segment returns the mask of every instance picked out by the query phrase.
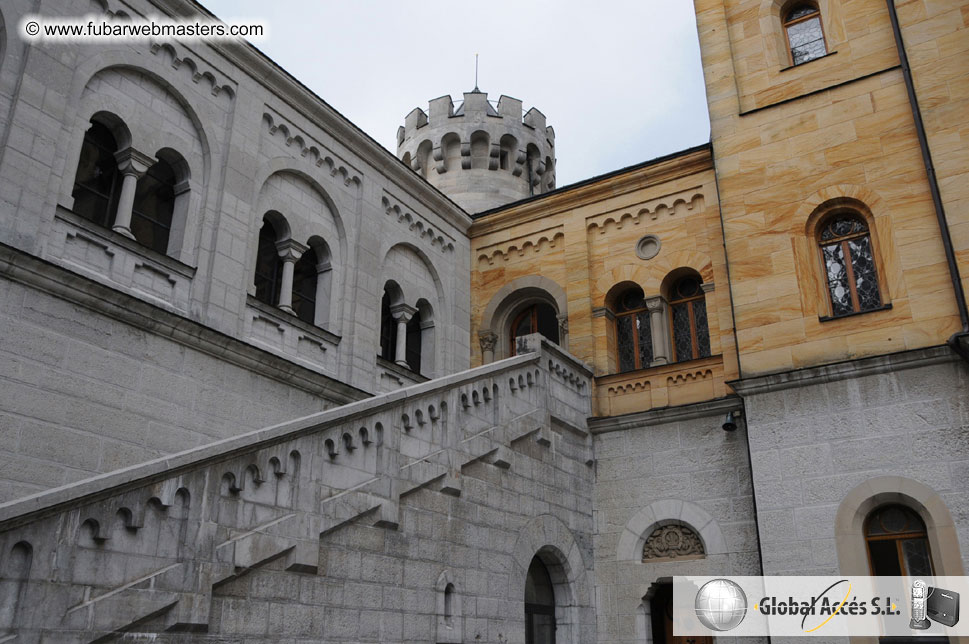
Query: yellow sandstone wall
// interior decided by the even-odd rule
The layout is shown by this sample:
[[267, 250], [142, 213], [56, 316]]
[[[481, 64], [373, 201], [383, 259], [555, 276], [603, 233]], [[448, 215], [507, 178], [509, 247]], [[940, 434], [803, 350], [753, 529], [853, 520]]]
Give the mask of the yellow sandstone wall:
[[[707, 146], [618, 173], [479, 217], [472, 228], [472, 337], [476, 339], [483, 328], [482, 316], [517, 287], [532, 288], [544, 278], [561, 290], [567, 303], [568, 331], [566, 349], [595, 368], [597, 413], [606, 416], [718, 398], [729, 393], [724, 381], [738, 376], [715, 179]], [[663, 279], [682, 267], [697, 271], [710, 291], [706, 293], [712, 357], [617, 374], [614, 321], [604, 311], [607, 294], [615, 285], [630, 281], [641, 286], [647, 298], [660, 294]], [[637, 242], [647, 234], [658, 236], [661, 244], [659, 255], [646, 261], [636, 254]], [[495, 348], [495, 359], [510, 355], [507, 329], [490, 329], [502, 335]], [[482, 349], [474, 341], [472, 364], [482, 364]]]
[[[884, 0], [823, 0], [819, 2], [829, 55], [791, 68], [779, 15], [784, 3], [772, 0], [695, 0], [733, 293], [742, 373], [746, 376], [940, 344], [961, 328], [886, 6]], [[967, 1], [897, 0], [925, 115], [964, 276], [969, 275], [969, 237], [967, 157], [969, 75]], [[830, 315], [820, 258], [813, 236], [821, 204], [837, 204], [839, 199], [862, 203], [871, 223], [883, 298], [892, 308], [824, 322], [820, 318]]]

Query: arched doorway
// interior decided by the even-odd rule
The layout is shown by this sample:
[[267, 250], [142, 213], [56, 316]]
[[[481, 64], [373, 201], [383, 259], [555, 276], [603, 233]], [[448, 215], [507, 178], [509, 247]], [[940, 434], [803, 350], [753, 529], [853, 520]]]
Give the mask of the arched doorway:
[[651, 634], [650, 644], [712, 644], [714, 638], [707, 636], [685, 636], [673, 637], [673, 585], [671, 581], [661, 580], [650, 588], [652, 595], [647, 594], [645, 600], [649, 602], [649, 614]]
[[549, 573], [542, 561], [537, 556], [532, 559], [527, 573], [524, 596], [526, 644], [555, 644], [555, 594]]

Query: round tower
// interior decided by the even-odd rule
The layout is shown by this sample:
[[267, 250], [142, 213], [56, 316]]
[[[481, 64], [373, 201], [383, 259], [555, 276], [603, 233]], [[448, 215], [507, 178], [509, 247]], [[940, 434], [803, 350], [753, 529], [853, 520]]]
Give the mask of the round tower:
[[546, 124], [546, 116], [534, 107], [523, 115], [521, 100], [502, 95], [494, 106], [485, 93], [476, 89], [464, 94], [464, 100], [456, 108], [449, 94], [430, 101], [428, 114], [417, 107], [407, 115], [404, 126], [398, 129], [398, 157], [469, 213], [480, 212], [555, 189], [555, 163], [554, 130]]

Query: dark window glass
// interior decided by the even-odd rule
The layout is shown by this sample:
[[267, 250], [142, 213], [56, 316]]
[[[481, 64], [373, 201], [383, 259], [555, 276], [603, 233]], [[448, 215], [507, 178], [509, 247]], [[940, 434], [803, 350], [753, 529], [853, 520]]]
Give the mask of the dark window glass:
[[254, 281], [256, 292], [255, 297], [259, 300], [272, 306], [277, 304], [281, 286], [282, 272], [282, 261], [278, 253], [276, 246], [277, 237], [276, 232], [269, 220], [264, 220], [259, 236], [256, 266]]
[[514, 318], [510, 327], [511, 344], [510, 351], [511, 356], [516, 354], [516, 338], [533, 333], [540, 333], [549, 340], [557, 344], [559, 343], [559, 326], [556, 311], [552, 306], [546, 303], [538, 303], [528, 307], [522, 311]]
[[121, 179], [115, 154], [118, 150], [116, 140], [106, 127], [98, 123], [93, 123], [91, 127], [85, 134], [72, 192], [75, 213], [101, 226], [108, 227], [113, 221], [121, 186]]
[[138, 180], [132, 214], [130, 229], [136, 240], [158, 252], [167, 253], [175, 199], [175, 174], [170, 164], [163, 160], [159, 160]]
[[295, 264], [293, 284], [292, 306], [299, 319], [310, 324], [315, 324], [316, 310], [317, 272], [316, 268], [317, 262], [316, 254], [310, 247]]
[[788, 13], [784, 23], [791, 54], [793, 64], [797, 65], [827, 55], [820, 13], [816, 7], [809, 5], [800, 5]]
[[405, 358], [410, 370], [419, 374], [421, 370], [422, 337], [421, 320], [421, 314], [417, 311], [407, 323], [406, 340], [406, 347]]
[[905, 506], [893, 504], [879, 507], [869, 515], [865, 524], [865, 537], [867, 543], [872, 574], [878, 576], [931, 576], [933, 572], [925, 525], [917, 513]]
[[526, 644], [555, 644], [555, 605], [554, 590], [547, 569], [538, 557], [534, 557], [529, 567], [526, 578], [524, 604], [525, 608], [526, 634]]
[[653, 358], [650, 318], [644, 299], [642, 290], [637, 287], [625, 291], [616, 299], [616, 328], [617, 358], [619, 373], [649, 367]]
[[823, 226], [819, 235], [821, 255], [825, 266], [826, 278], [834, 316], [877, 309], [882, 305], [869, 231], [862, 220], [851, 214], [842, 214], [834, 217]]
[[707, 357], [711, 355], [709, 328], [704, 296], [699, 278], [691, 276], [677, 281], [671, 290], [670, 315], [674, 354], [674, 361], [682, 361]]
[[381, 303], [380, 349], [380, 357], [390, 361], [394, 361], [396, 357], [396, 346], [397, 326], [391, 311], [391, 297], [385, 290]]

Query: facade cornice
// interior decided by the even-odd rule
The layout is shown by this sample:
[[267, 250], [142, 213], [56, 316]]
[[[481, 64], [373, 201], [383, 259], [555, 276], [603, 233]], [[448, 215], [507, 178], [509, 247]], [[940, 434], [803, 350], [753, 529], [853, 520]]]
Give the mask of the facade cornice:
[[637, 429], [647, 426], [705, 417], [721, 416], [727, 413], [743, 409], [743, 400], [736, 395], [707, 401], [662, 408], [610, 417], [599, 417], [587, 419], [591, 434], [603, 434], [618, 431]]
[[953, 349], [946, 344], [889, 354], [846, 361], [825, 365], [730, 381], [725, 383], [741, 396], [756, 395], [788, 389], [821, 384], [899, 371], [949, 362], [955, 362], [959, 359]]
[[[401, 189], [417, 199], [463, 234], [467, 234], [471, 224], [471, 216], [445, 195], [415, 173], [389, 151], [250, 43], [246, 41], [224, 42], [214, 41], [206, 45], [248, 74], [251, 78], [303, 116], [323, 129], [335, 139], [344, 143], [358, 156]], [[178, 17], [204, 16], [217, 19], [209, 10], [193, 0], [151, 0], [164, 13]]]
[[614, 197], [701, 172], [714, 169], [710, 145], [701, 146], [640, 164], [636, 166], [560, 188], [554, 191], [497, 209], [477, 214], [470, 232], [472, 238], [597, 202], [609, 197]]

